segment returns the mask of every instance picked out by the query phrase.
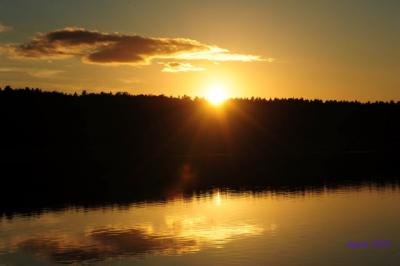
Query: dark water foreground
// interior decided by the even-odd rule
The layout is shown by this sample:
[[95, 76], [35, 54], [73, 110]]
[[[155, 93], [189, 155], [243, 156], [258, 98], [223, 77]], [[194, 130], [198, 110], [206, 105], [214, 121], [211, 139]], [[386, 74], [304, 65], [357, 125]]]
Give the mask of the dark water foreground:
[[11, 216], [16, 213], [27, 213], [47, 208], [61, 208], [65, 206], [95, 206], [111, 204], [123, 204], [137, 202], [166, 201], [178, 195], [191, 195], [215, 189], [246, 190], [300, 191], [312, 189], [331, 188], [363, 184], [372, 182], [378, 185], [395, 184], [400, 180], [400, 159], [395, 154], [373, 153], [353, 153], [331, 155], [321, 154], [298, 155], [294, 154], [290, 156], [277, 154], [260, 157], [248, 156], [238, 156], [218, 154], [205, 156], [200, 156], [165, 158], [158, 157], [150, 158], [134, 158], [130, 161], [122, 162], [111, 162], [90, 161], [86, 162], [74, 161], [63, 162], [58, 160], [48, 161], [35, 160], [35, 164], [27, 162], [21, 164], [5, 163], [1, 164], [2, 175], [0, 201], [0, 215]]

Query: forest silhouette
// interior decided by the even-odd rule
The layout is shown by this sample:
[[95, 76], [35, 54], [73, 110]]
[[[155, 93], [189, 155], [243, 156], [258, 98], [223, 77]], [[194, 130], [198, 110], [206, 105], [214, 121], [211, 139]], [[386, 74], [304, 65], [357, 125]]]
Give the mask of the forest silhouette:
[[219, 107], [214, 107], [202, 98], [156, 96], [152, 95], [130, 95], [126, 93], [94, 93], [68, 94], [27, 88], [18, 90], [7, 86], [0, 90], [0, 137], [1, 207], [3, 211], [10, 207], [67, 203], [159, 198], [183, 191], [207, 189], [214, 187], [230, 187], [234, 188], [276, 186], [280, 187], [317, 186], [328, 183], [391, 179], [399, 177], [400, 165], [398, 153], [400, 149], [400, 102], [367, 102], [369, 103], [296, 99], [230, 99]]

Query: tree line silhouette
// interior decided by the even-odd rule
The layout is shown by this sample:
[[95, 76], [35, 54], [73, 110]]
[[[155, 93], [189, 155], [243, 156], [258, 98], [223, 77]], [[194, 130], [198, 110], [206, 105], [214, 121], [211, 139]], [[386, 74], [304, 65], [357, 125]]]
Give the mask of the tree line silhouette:
[[163, 191], [177, 189], [199, 189], [212, 186], [234, 186], [312, 183], [339, 179], [399, 177], [400, 125], [400, 102], [366, 102], [330, 101], [299, 99], [270, 99], [254, 98], [229, 100], [219, 107], [214, 107], [202, 98], [156, 96], [152, 95], [130, 95], [126, 93], [90, 93], [70, 94], [42, 91], [38, 89], [14, 89], [8, 86], [0, 90], [0, 161], [3, 196], [25, 203], [29, 194], [36, 201], [50, 201], [55, 198], [66, 199], [84, 198], [90, 200], [97, 198], [113, 200], [114, 198], [141, 194], [146, 195], [155, 189], [157, 195]]

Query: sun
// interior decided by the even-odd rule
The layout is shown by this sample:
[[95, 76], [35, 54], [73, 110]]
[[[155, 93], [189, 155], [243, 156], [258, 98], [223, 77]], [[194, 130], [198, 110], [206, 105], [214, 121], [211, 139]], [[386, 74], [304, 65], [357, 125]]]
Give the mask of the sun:
[[226, 90], [225, 87], [220, 84], [212, 84], [214, 85], [210, 86], [207, 92], [206, 98], [212, 105], [217, 106], [221, 105], [223, 103], [228, 99], [228, 95]]

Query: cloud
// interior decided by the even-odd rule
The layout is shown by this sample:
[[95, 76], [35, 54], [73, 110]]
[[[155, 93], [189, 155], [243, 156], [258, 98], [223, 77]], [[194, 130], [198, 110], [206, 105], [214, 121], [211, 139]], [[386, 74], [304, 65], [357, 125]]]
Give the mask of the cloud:
[[117, 229], [113, 228], [101, 228], [89, 232], [87, 240], [77, 241], [68, 237], [48, 237], [44, 236], [27, 238], [28, 239], [18, 240], [15, 246], [20, 250], [33, 254], [39, 257], [51, 259], [50, 261], [62, 264], [78, 264], [104, 260], [114, 257], [129, 256], [140, 256], [144, 254], [165, 254], [174, 255], [194, 252], [198, 250], [198, 243], [191, 239], [177, 238], [173, 236], [157, 236], [149, 234], [144, 230], [140, 228]]
[[4, 67], [0, 67], [0, 73], [3, 72], [15, 72], [20, 70], [18, 68]]
[[47, 78], [52, 77], [63, 72], [64, 71], [56, 70], [42, 69], [44, 70], [28, 70], [27, 73], [32, 76], [34, 77], [41, 78]]
[[54, 76], [63, 72], [64, 71], [59, 70], [41, 69], [18, 68], [14, 67], [0, 67], [0, 73], [24, 73], [29, 75], [33, 77], [40, 78], [49, 78]]
[[[78, 235], [64, 234], [56, 235], [58, 234], [48, 235], [44, 234], [36, 236], [18, 237], [13, 240], [8, 245], [16, 248], [17, 254], [20, 252], [29, 253], [40, 258], [45, 258], [53, 262], [61, 264], [85, 264], [96, 261], [101, 261], [116, 257], [126, 256], [137, 257], [141, 257], [146, 254], [153, 255], [178, 255], [197, 252], [206, 247], [222, 247], [229, 242], [242, 238], [257, 236], [264, 232], [264, 228], [257, 225], [244, 223], [231, 225], [221, 224], [219, 225], [205, 217], [196, 217], [186, 218], [170, 216], [166, 218], [167, 227], [162, 230], [152, 226], [116, 227], [98, 227], [85, 231], [84, 238], [76, 237]], [[0, 253], [4, 250], [0, 249]]]
[[[265, 61], [260, 56], [232, 53], [228, 50], [214, 45], [206, 44], [200, 42], [196, 40], [184, 38], [164, 38], [146, 37], [138, 35], [131, 35], [116, 33], [105, 33], [97, 31], [87, 30], [83, 28], [70, 27], [46, 33], [40, 33], [28, 42], [20, 44], [11, 44], [3, 47], [10, 57], [19, 58], [44, 59], [61, 59], [71, 57], [79, 57], [85, 63], [108, 65], [120, 65], [124, 64], [133, 65], [145, 65], [149, 64], [154, 60], [164, 60], [168, 59], [183, 60], [238, 61], [246, 62], [257, 61]], [[181, 63], [180, 68], [193, 71], [196, 68], [190, 65]], [[167, 66], [163, 69], [176, 69], [178, 66]]]
[[6, 32], [12, 30], [12, 27], [5, 25], [4, 24], [0, 22], [0, 34], [2, 32]]
[[193, 66], [191, 63], [173, 62], [170, 62], [166, 63], [161, 63], [165, 66], [164, 67], [162, 70], [162, 72], [174, 73], [181, 72], [203, 71], [206, 70], [205, 68]]
[[205, 51], [194, 51], [190, 53], [184, 53], [180, 54], [175, 57], [176, 59], [195, 60], [200, 60], [223, 61], [240, 61], [244, 62], [259, 61], [266, 61], [258, 56], [254, 55], [234, 54], [229, 52], [229, 50], [220, 48], [218, 47], [210, 47], [210, 49]]

